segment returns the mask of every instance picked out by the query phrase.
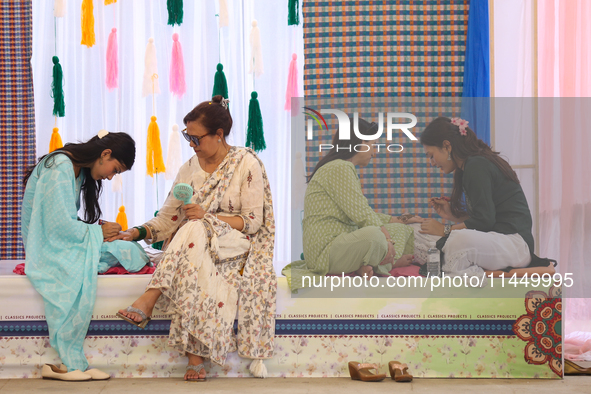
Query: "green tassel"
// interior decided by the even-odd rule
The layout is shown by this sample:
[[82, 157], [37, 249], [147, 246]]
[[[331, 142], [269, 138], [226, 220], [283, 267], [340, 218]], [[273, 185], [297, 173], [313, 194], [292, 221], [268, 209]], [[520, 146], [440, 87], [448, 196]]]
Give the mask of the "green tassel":
[[183, 0], [167, 0], [168, 18], [168, 25], [174, 26], [176, 24], [180, 26], [183, 21]]
[[249, 106], [249, 111], [246, 146], [251, 148], [258, 152], [266, 149], [266, 146], [264, 138], [263, 125], [263, 121], [259, 103], [257, 99], [258, 95], [256, 91], [252, 91]]
[[[160, 241], [155, 243], [151, 244], [152, 248], [159, 250], [162, 250], [162, 248], [164, 241]], [[156, 217], [159, 211], [158, 210], [154, 212], [154, 217]]]
[[65, 115], [65, 106], [63, 86], [63, 72], [57, 56], [53, 56], [52, 60], [54, 64], [53, 69], [52, 94], [52, 98], [54, 99], [53, 116], [64, 117]]
[[288, 0], [288, 25], [299, 25], [300, 21], [299, 20], [299, 0]]
[[226, 79], [225, 75], [223, 71], [223, 66], [221, 63], [217, 63], [217, 70], [215, 74], [214, 81], [213, 91], [212, 96], [213, 97], [217, 95], [222, 95], [226, 99], [228, 99], [228, 88]]

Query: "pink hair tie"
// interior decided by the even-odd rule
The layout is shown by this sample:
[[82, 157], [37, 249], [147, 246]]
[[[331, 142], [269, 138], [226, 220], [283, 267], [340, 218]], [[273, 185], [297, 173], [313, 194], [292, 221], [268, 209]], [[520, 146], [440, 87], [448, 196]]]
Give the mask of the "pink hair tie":
[[451, 123], [459, 127], [459, 131], [462, 136], [466, 136], [467, 132], [466, 129], [468, 125], [469, 122], [466, 120], [459, 118], [451, 118]]

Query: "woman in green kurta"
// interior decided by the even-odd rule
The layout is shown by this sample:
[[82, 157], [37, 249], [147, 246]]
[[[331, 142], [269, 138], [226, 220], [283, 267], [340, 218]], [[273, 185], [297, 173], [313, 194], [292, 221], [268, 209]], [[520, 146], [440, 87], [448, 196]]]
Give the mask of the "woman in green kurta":
[[[421, 218], [408, 215], [397, 217], [375, 212], [369, 205], [362, 191], [361, 184], [355, 166], [364, 167], [368, 165], [374, 155], [373, 146], [365, 145], [370, 148], [364, 152], [357, 152], [349, 147], [360, 146], [359, 150], [364, 150], [363, 142], [351, 128], [351, 139], [340, 141], [338, 133], [333, 137], [332, 148], [326, 156], [320, 160], [309, 179], [304, 202], [303, 236], [304, 260], [293, 263], [284, 268], [283, 272], [288, 278], [292, 291], [302, 287], [302, 276], [323, 276], [327, 274], [353, 273], [370, 277], [375, 274], [388, 275], [391, 268], [408, 266], [412, 263], [414, 244], [413, 229], [406, 224], [422, 222]], [[359, 126], [361, 134], [371, 135], [377, 125], [360, 119]]]

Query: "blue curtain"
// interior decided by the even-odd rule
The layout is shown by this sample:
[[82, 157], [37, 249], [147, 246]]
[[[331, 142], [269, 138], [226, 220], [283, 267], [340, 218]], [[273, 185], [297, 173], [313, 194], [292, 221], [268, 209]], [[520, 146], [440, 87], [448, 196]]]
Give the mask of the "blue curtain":
[[489, 33], [488, 0], [470, 0], [469, 8], [468, 27], [465, 58], [464, 69], [461, 117], [469, 121], [469, 127], [474, 130], [479, 138], [490, 145], [490, 70], [489, 47]]

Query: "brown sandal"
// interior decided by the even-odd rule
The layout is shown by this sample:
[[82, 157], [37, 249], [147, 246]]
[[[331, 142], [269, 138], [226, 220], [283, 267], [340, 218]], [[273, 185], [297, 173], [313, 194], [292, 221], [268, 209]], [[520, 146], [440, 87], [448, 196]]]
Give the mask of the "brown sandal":
[[591, 375], [591, 368], [585, 368], [580, 366], [574, 362], [570, 360], [565, 360], [564, 369], [564, 374], [567, 375]]
[[358, 380], [372, 382], [382, 381], [386, 378], [386, 374], [373, 373], [369, 371], [372, 369], [378, 372], [378, 367], [376, 364], [362, 363], [352, 361], [348, 363], [350, 375], [353, 380]]
[[403, 364], [397, 361], [390, 361], [388, 365], [389, 365], [389, 371], [392, 379], [398, 382], [410, 382], [413, 380], [413, 376], [408, 373], [408, 368], [407, 364]]

